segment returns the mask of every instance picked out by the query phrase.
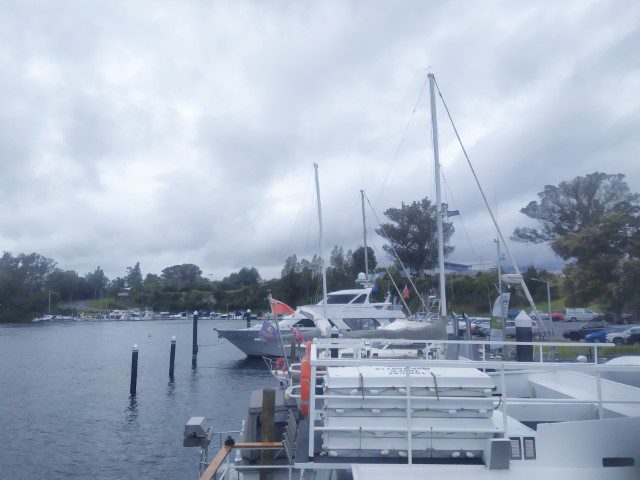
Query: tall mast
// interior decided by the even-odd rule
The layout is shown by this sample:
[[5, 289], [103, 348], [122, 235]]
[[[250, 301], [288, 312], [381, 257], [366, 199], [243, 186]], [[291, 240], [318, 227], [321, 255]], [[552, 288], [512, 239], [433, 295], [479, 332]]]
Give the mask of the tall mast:
[[501, 270], [502, 260], [500, 246], [500, 239], [496, 238], [495, 242], [497, 247], [497, 261], [496, 265], [497, 267], [498, 283], [498, 287], [500, 307], [500, 311], [503, 333], [503, 339], [507, 340], [506, 339], [506, 327], [505, 318], [504, 303], [502, 299], [502, 274]]
[[438, 135], [437, 118], [435, 96], [435, 76], [431, 73], [428, 75], [430, 83], [430, 99], [432, 130], [432, 140], [434, 156], [435, 170], [436, 202], [437, 213], [436, 218], [438, 238], [438, 255], [439, 273], [440, 295], [440, 310], [442, 318], [447, 316], [446, 292], [444, 258], [444, 242], [441, 193], [440, 179], [441, 173], [441, 167], [439, 157]]
[[323, 292], [323, 304], [326, 305], [327, 301], [327, 289], [326, 268], [324, 260], [323, 251], [323, 232], [322, 213], [320, 191], [318, 169], [318, 164], [314, 163], [315, 178], [317, 198], [318, 219], [319, 229], [319, 255], [321, 264], [321, 268]]
[[361, 190], [362, 219], [363, 223], [363, 230], [364, 250], [365, 272], [365, 278], [367, 282], [369, 281], [368, 258], [367, 234], [366, 229], [366, 220], [365, 207], [364, 190]]

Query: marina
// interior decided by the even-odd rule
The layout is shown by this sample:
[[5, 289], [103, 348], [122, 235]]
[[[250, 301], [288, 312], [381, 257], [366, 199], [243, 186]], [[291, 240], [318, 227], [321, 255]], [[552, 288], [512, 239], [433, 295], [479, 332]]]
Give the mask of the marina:
[[56, 2], [13, 2], [0, 18], [0, 480], [640, 480], [640, 136], [640, 3], [634, 0], [482, 2], [257, 1], [107, 2], [60, 0]]

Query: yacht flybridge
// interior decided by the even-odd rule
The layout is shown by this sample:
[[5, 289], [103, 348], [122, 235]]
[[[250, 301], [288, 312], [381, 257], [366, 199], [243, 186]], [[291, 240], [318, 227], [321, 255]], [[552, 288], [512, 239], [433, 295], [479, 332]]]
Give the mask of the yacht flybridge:
[[[371, 302], [372, 287], [344, 290], [329, 293], [326, 297], [326, 303], [322, 300], [316, 304], [298, 308], [295, 314], [285, 317], [279, 321], [279, 328], [284, 341], [286, 354], [291, 356], [290, 345], [290, 340], [294, 335], [294, 330], [298, 330], [306, 341], [320, 336], [320, 331], [309, 316], [309, 312], [313, 312], [327, 319], [333, 328], [341, 332], [365, 330], [371, 330], [387, 325], [397, 319], [404, 319], [405, 315], [399, 306], [393, 305], [389, 294], [384, 302]], [[279, 340], [261, 337], [262, 323], [246, 328], [216, 328], [219, 337], [227, 340], [250, 357], [283, 357], [283, 351]]]

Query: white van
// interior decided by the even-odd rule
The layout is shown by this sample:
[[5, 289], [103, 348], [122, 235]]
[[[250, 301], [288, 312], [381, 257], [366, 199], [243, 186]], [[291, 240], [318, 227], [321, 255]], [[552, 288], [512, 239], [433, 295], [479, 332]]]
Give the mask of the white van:
[[594, 319], [598, 314], [589, 309], [585, 308], [568, 308], [564, 310], [564, 320], [573, 322], [578, 321], [590, 321]]

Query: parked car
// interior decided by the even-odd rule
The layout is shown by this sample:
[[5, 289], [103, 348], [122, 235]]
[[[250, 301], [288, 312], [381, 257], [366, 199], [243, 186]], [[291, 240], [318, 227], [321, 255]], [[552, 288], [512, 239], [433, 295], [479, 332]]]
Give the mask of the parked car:
[[520, 312], [522, 310], [518, 309], [513, 309], [508, 311], [507, 316], [508, 319], [515, 319]]
[[564, 311], [564, 319], [572, 322], [579, 321], [586, 321], [588, 322], [594, 319], [598, 314], [589, 309], [585, 308], [566, 308]]
[[540, 319], [544, 321], [545, 321], [549, 318], [549, 314], [545, 312], [539, 311], [537, 316], [534, 312], [527, 312], [532, 319], [536, 319], [537, 321], [539, 314]]
[[628, 327], [611, 327], [589, 334], [585, 336], [585, 341], [589, 343], [603, 343], [607, 341], [606, 336], [607, 334], [621, 332], [628, 329]]
[[472, 325], [475, 325], [475, 330], [474, 334], [481, 337], [488, 337], [490, 333], [490, 319], [484, 318], [480, 318], [472, 320]]
[[604, 330], [606, 327], [606, 323], [602, 321], [596, 321], [587, 323], [576, 329], [568, 329], [563, 332], [563, 337], [569, 339], [573, 341], [579, 341], [585, 338], [589, 334], [598, 332]]
[[[506, 336], [509, 337], [515, 337], [516, 332], [515, 321], [516, 320], [507, 320], [506, 323]], [[532, 327], [533, 335], [536, 336], [539, 334], [539, 330], [538, 323], [534, 320], [532, 320]]]
[[629, 330], [629, 335], [626, 340], [627, 344], [632, 345], [636, 344], [640, 344], [640, 327], [634, 327], [630, 329]]
[[618, 346], [628, 344], [640, 343], [640, 327], [633, 327], [619, 332], [611, 333], [606, 335], [606, 340], [613, 343]]
[[551, 315], [552, 319], [552, 321], [560, 321], [564, 320], [564, 311], [553, 311]]
[[623, 325], [640, 323], [638, 319], [634, 317], [634, 315], [626, 313], [620, 313], [606, 312], [602, 315], [608, 323]]

